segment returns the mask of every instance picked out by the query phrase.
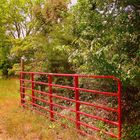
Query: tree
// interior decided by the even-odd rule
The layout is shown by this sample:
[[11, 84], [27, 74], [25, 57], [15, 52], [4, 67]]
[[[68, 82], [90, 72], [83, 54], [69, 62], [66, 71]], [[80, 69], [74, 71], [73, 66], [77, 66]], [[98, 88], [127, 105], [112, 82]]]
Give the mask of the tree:
[[[140, 90], [139, 86], [140, 82], [140, 62], [139, 64], [140, 56], [140, 41], [139, 37], [140, 30], [139, 26], [140, 22], [140, 11], [139, 13], [140, 7], [140, 3], [134, 0], [128, 1], [110, 1], [106, 0], [105, 2], [100, 0], [96, 1], [88, 0], [79, 0], [76, 6], [72, 9], [73, 19], [74, 24], [75, 22], [75, 27], [73, 33], [75, 34], [72, 36], [77, 36], [77, 39], [72, 43], [77, 45], [77, 49], [75, 49], [75, 52], [71, 60], [74, 64], [76, 62], [77, 71], [81, 73], [89, 73], [103, 75], [114, 75], [118, 77], [122, 80], [122, 88], [123, 116], [124, 114], [123, 122], [130, 125], [129, 130], [133, 132], [135, 131], [130, 128], [135, 128], [130, 126], [135, 123], [136, 128], [139, 121], [139, 112], [137, 112], [139, 105], [139, 97]], [[127, 134], [129, 136], [125, 139], [137, 139], [139, 136], [138, 131], [136, 131], [136, 135], [134, 137]]]
[[5, 16], [6, 12], [3, 10], [7, 8], [5, 5], [6, 3], [5, 1], [1, 1], [0, 4], [0, 32], [1, 30], [0, 35], [0, 69], [2, 69], [2, 74], [7, 76], [8, 74], [8, 69], [11, 68], [11, 64], [9, 60], [9, 58], [10, 50], [11, 46], [8, 40], [9, 40], [9, 38], [6, 34], [6, 29], [4, 25], [5, 25], [6, 19], [5, 21]]
[[[10, 68], [12, 68], [15, 63], [19, 63], [20, 62], [20, 58], [24, 53], [24, 51], [22, 51], [21, 55], [13, 53], [15, 49], [16, 50], [25, 50], [26, 47], [26, 53], [28, 52], [29, 53], [32, 48], [33, 47], [28, 47], [30, 46], [30, 42], [31, 34], [33, 35], [34, 33], [34, 36], [37, 32], [35, 29], [35, 25], [36, 23], [32, 9], [33, 7], [37, 2], [41, 4], [44, 1], [42, 0], [33, 1], [29, 0], [21, 0], [17, 1], [17, 0], [4, 1], [5, 0], [1, 1], [0, 10], [0, 21], [1, 27], [0, 25], [1, 31], [1, 36], [0, 34], [1, 39], [0, 54], [1, 58], [0, 67], [2, 69], [3, 73], [3, 75], [8, 75], [8, 72]], [[28, 49], [30, 50], [27, 51], [27, 48]], [[29, 41], [28, 43], [26, 42]]]

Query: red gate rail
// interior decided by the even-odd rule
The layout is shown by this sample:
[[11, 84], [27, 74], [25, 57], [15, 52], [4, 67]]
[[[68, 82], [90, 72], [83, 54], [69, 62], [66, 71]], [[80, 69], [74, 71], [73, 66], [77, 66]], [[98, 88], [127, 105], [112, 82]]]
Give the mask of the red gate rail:
[[[22, 71], [21, 73], [20, 71], [20, 89], [21, 101], [21, 105], [37, 112], [43, 115], [45, 114], [40, 111], [40, 109], [50, 113], [50, 119], [56, 121], [60, 122], [59, 121], [55, 119], [54, 115], [58, 115], [60, 117], [65, 118], [75, 123], [75, 126], [78, 131], [82, 134], [92, 137], [92, 136], [87, 133], [79, 127], [84, 126], [92, 130], [101, 132], [115, 138], [119, 140], [121, 140], [121, 83], [119, 79], [113, 76], [97, 76], [91, 75], [71, 74], [58, 74], [54, 73], [34, 72], [26, 72]], [[94, 90], [82, 88], [80, 88], [79, 83], [79, 78], [94, 79], [111, 79], [117, 82], [117, 92], [109, 92]], [[82, 101], [80, 100], [80, 96], [79, 92], [81, 91], [88, 92], [94, 94], [103, 95], [112, 97], [117, 98], [117, 102], [118, 106], [119, 107], [115, 108], [108, 107], [104, 105], [97, 105], [99, 104], [91, 103], [86, 101]], [[114, 112], [118, 114], [117, 115], [118, 121], [114, 121], [104, 118], [83, 112], [80, 108], [80, 105], [85, 105], [110, 112]], [[90, 118], [95, 120], [99, 120], [108, 124], [110, 124], [117, 127], [118, 131], [118, 135], [111, 132], [106, 131], [94, 126], [81, 121], [80, 116], [83, 115]], [[55, 87], [63, 89], [68, 89], [74, 91], [75, 95], [74, 99], [58, 95], [55, 93], [53, 93], [53, 87]], [[60, 85], [58, 84], [53, 83], [53, 78], [57, 77], [69, 77], [73, 78], [73, 86]], [[53, 98], [61, 99], [67, 101], [69, 101], [75, 103], [75, 108], [68, 107], [63, 105], [63, 106], [54, 102]], [[71, 112], [75, 113], [75, 118], [72, 118], [65, 115], [63, 115], [54, 110], [54, 107], [59, 107], [59, 108], [68, 110]], [[47, 86], [48, 88], [48, 92], [42, 91], [34, 88], [36, 84]], [[41, 76], [43, 75], [47, 76], [46, 77], [48, 82], [44, 82], [36, 80], [34, 76]], [[44, 99], [39, 96], [36, 96], [35, 92], [36, 93], [45, 96], [49, 98], [49, 100]], [[44, 107], [44, 106], [37, 103], [36, 101], [40, 101], [45, 104], [48, 105], [48, 108]], [[26, 83], [32, 84], [29, 88]], [[27, 91], [31, 91], [31, 94], [27, 94]], [[32, 100], [27, 100], [27, 98], [29, 98]], [[26, 76], [30, 77], [31, 78], [26, 78]]]

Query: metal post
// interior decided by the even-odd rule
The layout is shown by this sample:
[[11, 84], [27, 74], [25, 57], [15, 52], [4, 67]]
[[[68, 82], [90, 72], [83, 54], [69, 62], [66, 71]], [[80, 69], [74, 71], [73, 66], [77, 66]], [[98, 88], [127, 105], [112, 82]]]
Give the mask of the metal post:
[[35, 85], [34, 80], [34, 73], [31, 74], [32, 87], [32, 99], [33, 107], [34, 107], [35, 100], [34, 96], [35, 98], [34, 89]]
[[118, 131], [118, 140], [121, 140], [121, 83], [119, 79], [118, 84], [118, 124], [119, 122]]
[[52, 100], [53, 102], [52, 97], [52, 75], [48, 75], [48, 82], [49, 86], [50, 100], [50, 118], [52, 121], [54, 116], [52, 110], [53, 112], [53, 109]]
[[22, 106], [25, 102], [24, 98], [25, 100], [25, 95], [24, 92], [25, 94], [25, 89], [21, 87], [24, 87], [25, 83], [24, 85], [24, 81], [22, 81], [24, 78], [24, 73], [23, 75], [24, 67], [24, 60], [25, 59], [21, 58], [21, 68], [20, 79], [20, 83], [21, 89], [20, 87], [21, 95], [21, 104]]
[[20, 96], [21, 100], [20, 103], [22, 107], [23, 102], [22, 98], [23, 94], [22, 91], [23, 93], [22, 83], [21, 79], [22, 81], [22, 72], [20, 72]]
[[76, 128], [79, 129], [80, 129], [80, 124], [78, 123], [80, 120], [80, 114], [78, 112], [80, 108], [80, 104], [78, 103], [79, 99], [79, 95], [78, 86], [78, 76], [76, 76], [78, 75], [74, 76], [74, 81], [75, 93], [76, 107]]

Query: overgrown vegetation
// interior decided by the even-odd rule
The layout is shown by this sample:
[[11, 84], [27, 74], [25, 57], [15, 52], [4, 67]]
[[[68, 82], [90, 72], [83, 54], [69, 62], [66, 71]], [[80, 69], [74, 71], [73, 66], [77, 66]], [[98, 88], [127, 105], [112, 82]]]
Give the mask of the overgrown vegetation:
[[80, 73], [104, 75], [113, 75], [121, 79], [122, 83], [122, 102], [124, 131], [126, 131], [126, 140], [137, 139], [140, 137], [139, 128], [138, 124], [140, 123], [140, 112], [138, 111], [140, 107], [140, 32], [140, 4], [139, 0], [104, 0], [106, 1], [98, 0], [78, 0], [77, 4], [71, 7], [68, 0], [0, 0], [0, 66], [3, 76], [16, 75], [20, 67], [20, 58], [24, 57], [26, 61], [26, 70], [66, 73]]

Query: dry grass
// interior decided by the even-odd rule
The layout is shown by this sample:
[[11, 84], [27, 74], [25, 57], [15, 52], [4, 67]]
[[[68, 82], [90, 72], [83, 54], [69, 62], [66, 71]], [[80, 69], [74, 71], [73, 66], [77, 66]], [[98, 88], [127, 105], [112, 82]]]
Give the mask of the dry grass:
[[19, 91], [18, 93], [19, 87], [19, 81], [15, 79], [4, 80], [0, 79], [0, 140], [86, 140], [85, 136], [84, 138], [80, 136], [79, 136], [71, 129], [65, 129], [60, 126], [56, 123], [50, 121], [46, 118], [35, 113], [21, 108], [19, 105]]

